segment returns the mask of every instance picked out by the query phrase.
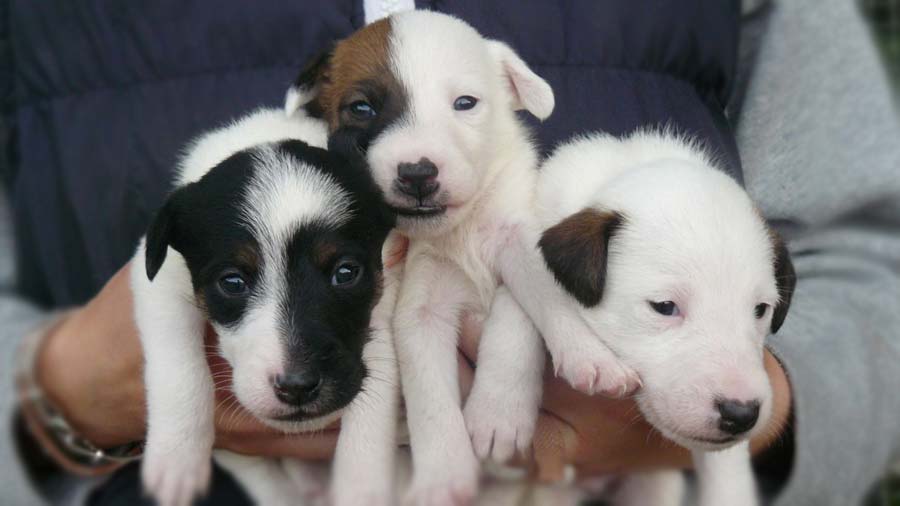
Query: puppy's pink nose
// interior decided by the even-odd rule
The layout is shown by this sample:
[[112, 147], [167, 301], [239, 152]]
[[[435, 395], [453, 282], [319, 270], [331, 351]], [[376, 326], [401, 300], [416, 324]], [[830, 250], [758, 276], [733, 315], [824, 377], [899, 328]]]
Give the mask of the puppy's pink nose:
[[438, 173], [438, 168], [432, 161], [424, 157], [415, 163], [400, 163], [397, 168], [398, 176], [396, 182], [397, 189], [403, 193], [421, 200], [433, 194], [437, 191], [439, 184], [436, 180]]
[[317, 373], [311, 372], [301, 372], [297, 373], [289, 373], [275, 376], [272, 381], [274, 391], [278, 400], [286, 404], [297, 406], [303, 405], [313, 401], [317, 398], [320, 391], [322, 380], [321, 376]]

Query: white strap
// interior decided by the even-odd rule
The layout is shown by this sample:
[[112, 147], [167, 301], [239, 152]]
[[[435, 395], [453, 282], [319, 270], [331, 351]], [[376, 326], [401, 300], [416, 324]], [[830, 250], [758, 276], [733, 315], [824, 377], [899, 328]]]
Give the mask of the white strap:
[[414, 0], [364, 0], [365, 22], [369, 24], [383, 18], [395, 13], [415, 9], [415, 4]]

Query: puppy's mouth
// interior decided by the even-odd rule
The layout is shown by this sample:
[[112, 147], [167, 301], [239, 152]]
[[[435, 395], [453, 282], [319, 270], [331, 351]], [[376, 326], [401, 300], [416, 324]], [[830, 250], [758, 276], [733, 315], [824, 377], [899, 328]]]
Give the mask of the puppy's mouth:
[[304, 422], [329, 415], [335, 411], [331, 410], [322, 412], [315, 411], [317, 412], [308, 411], [301, 408], [291, 412], [271, 417], [272, 420], [283, 422]]
[[390, 206], [393, 212], [400, 216], [416, 218], [427, 218], [439, 216], [445, 213], [447, 209], [447, 206], [420, 204], [413, 206]]
[[732, 436], [720, 438], [710, 438], [694, 436], [682, 436], [687, 439], [706, 444], [719, 445], [731, 444], [739, 440], [740, 438], [736, 436]]
[[285, 414], [259, 419], [266, 425], [288, 433], [305, 432], [310, 432], [314, 431], [321, 432], [336, 431], [338, 428], [338, 422], [344, 410], [340, 409], [332, 411], [327, 411], [314, 414], [304, 411], [301, 409]]

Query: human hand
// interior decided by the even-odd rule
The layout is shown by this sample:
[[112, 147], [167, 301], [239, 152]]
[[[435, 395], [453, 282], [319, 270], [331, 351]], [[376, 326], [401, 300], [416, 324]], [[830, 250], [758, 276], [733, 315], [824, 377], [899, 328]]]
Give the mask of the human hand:
[[[146, 430], [146, 407], [143, 376], [143, 352], [133, 316], [133, 302], [130, 284], [130, 264], [120, 269], [88, 304], [72, 313], [46, 336], [37, 360], [37, 379], [45, 391], [77, 432], [102, 449], [144, 439]], [[208, 331], [207, 346], [211, 369], [216, 379], [216, 446], [245, 454], [273, 456], [291, 456], [309, 459], [330, 458], [338, 436], [336, 427], [313, 434], [285, 434], [261, 424], [237, 403], [229, 389], [230, 372], [226, 363], [214, 353], [214, 333]]]
[[[663, 468], [689, 468], [692, 464], [690, 452], [668, 440], [646, 422], [633, 399], [612, 399], [579, 393], [548, 371], [545, 375], [543, 405], [539, 414], [533, 444], [533, 470], [540, 481], [557, 481], [561, 479], [567, 466], [573, 466], [579, 479], [605, 475]], [[775, 357], [766, 349], [764, 361], [774, 393], [772, 415], [766, 427], [751, 442], [751, 450], [756, 454], [766, 449], [780, 438], [790, 418], [791, 404], [790, 386], [785, 372]], [[473, 374], [468, 363], [477, 361], [477, 344], [482, 329], [472, 325], [464, 325], [461, 330], [460, 350], [469, 360], [461, 362], [460, 378], [467, 378]]]

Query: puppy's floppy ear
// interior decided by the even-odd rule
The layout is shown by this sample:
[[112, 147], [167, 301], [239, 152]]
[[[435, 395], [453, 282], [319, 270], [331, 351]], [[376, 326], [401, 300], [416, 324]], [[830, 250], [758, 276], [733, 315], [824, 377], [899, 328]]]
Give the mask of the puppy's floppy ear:
[[333, 44], [328, 48], [315, 56], [303, 69], [287, 91], [284, 108], [286, 115], [291, 116], [301, 108], [305, 106], [310, 116], [321, 117], [322, 110], [317, 101], [323, 83], [327, 78], [327, 74], [334, 48]]
[[177, 249], [181, 246], [179, 242], [179, 223], [182, 219], [182, 211], [185, 207], [184, 201], [188, 198], [189, 193], [198, 183], [194, 182], [179, 188], [170, 194], [166, 201], [156, 214], [148, 229], [145, 248], [145, 267], [148, 278], [152, 281], [164, 263], [169, 245]]
[[776, 284], [780, 299], [774, 310], [771, 325], [771, 332], [774, 334], [779, 330], [786, 318], [796, 284], [796, 274], [787, 248], [781, 236], [775, 231], [770, 229], [770, 236], [772, 243], [774, 256], [773, 259]]
[[166, 258], [168, 248], [175, 230], [175, 219], [176, 219], [172, 197], [170, 197], [163, 206], [156, 214], [150, 226], [146, 235], [145, 256], [145, 268], [148, 279], [152, 281], [162, 266]]
[[611, 211], [599, 211], [595, 209], [587, 208], [566, 218], [543, 233], [538, 245], [546, 263], [559, 283], [585, 307], [595, 307], [602, 299], [606, 277], [609, 241], [617, 229], [623, 225], [624, 219], [621, 214]]
[[533, 72], [519, 56], [507, 44], [494, 40], [487, 41], [489, 51], [494, 59], [498, 62], [503, 70], [507, 83], [508, 90], [512, 98], [512, 105], [515, 110], [527, 110], [542, 121], [552, 113], [555, 103], [554, 95], [551, 87], [546, 81]]

